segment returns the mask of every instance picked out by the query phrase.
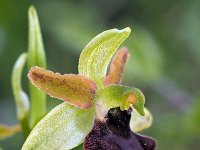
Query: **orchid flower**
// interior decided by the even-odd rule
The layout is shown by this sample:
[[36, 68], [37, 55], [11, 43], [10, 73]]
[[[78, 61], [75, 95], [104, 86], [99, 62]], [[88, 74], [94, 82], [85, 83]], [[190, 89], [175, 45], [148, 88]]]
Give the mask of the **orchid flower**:
[[[145, 102], [145, 98], [141, 90], [132, 87], [121, 85], [122, 74], [129, 55], [127, 48], [122, 48], [117, 51], [118, 48], [121, 44], [129, 35], [131, 31], [128, 27], [122, 30], [114, 29], [108, 30], [103, 32], [90, 41], [83, 50], [80, 56], [78, 68], [79, 74], [66, 74], [62, 75], [36, 66], [31, 68], [28, 74], [28, 78], [32, 84], [52, 97], [63, 100], [64, 102], [57, 106], [46, 115], [33, 129], [26, 140], [21, 150], [38, 149], [42, 150], [57, 149], [63, 150], [66, 149], [76, 149], [78, 146], [82, 149], [90, 150], [91, 149], [124, 149], [147, 150], [153, 150], [155, 147], [155, 141], [151, 138], [133, 133], [149, 127], [152, 122], [152, 116], [148, 109], [144, 107]], [[110, 63], [110, 71], [106, 72]], [[85, 144], [80, 146], [79, 145], [83, 143]]]

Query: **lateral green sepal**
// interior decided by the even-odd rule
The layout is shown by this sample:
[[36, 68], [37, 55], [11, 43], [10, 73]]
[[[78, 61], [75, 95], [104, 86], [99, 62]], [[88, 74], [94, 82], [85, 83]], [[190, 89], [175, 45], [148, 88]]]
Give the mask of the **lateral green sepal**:
[[74, 148], [82, 143], [84, 139], [93, 127], [94, 119], [95, 114], [94, 107], [92, 107], [89, 109], [85, 110], [75, 107], [64, 102], [64, 103], [61, 104], [57, 106], [46, 115], [34, 128], [25, 142], [22, 148], [22, 150], [33, 149], [37, 150], [62, 149], [70, 149]]

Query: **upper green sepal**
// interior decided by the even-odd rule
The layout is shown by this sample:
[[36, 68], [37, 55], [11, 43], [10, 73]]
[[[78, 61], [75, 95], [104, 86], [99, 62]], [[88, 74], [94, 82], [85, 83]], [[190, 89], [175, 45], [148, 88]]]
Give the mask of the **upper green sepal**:
[[119, 85], [112, 85], [105, 87], [105, 88], [98, 92], [97, 103], [98, 105], [102, 105], [102, 109], [106, 108], [105, 109], [107, 110], [111, 108], [121, 107], [121, 110], [128, 110], [130, 106], [132, 106], [136, 109], [139, 114], [143, 116], [145, 114], [144, 112], [144, 108], [145, 98], [143, 94], [139, 89], [131, 87]]
[[27, 150], [31, 149], [38, 150], [61, 149], [70, 149], [74, 148], [82, 143], [84, 139], [92, 128], [94, 122], [94, 118], [95, 114], [94, 107], [92, 107], [89, 109], [85, 110], [75, 107], [64, 102], [56, 107], [45, 116], [34, 128], [25, 142], [22, 148], [22, 150]]
[[103, 79], [106, 75], [107, 68], [109, 64], [111, 59], [116, 51], [120, 45], [129, 35], [131, 31], [132, 30], [128, 27], [126, 28], [121, 30], [115, 29], [108, 30], [103, 32], [90, 41], [83, 50], [80, 56], [78, 69], [80, 74], [88, 77], [94, 80], [96, 83], [98, 87], [103, 87]]

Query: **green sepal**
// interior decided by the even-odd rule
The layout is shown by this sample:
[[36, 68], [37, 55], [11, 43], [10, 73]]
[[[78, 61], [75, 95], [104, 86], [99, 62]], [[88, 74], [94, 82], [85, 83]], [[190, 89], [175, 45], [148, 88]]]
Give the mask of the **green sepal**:
[[78, 69], [80, 74], [88, 77], [94, 80], [98, 87], [103, 87], [103, 80], [106, 75], [107, 68], [109, 64], [111, 59], [120, 45], [129, 35], [131, 31], [131, 29], [127, 27], [127, 28], [121, 30], [115, 29], [108, 30], [103, 32], [95, 37], [95, 38], [91, 40], [83, 50], [80, 56]]
[[[144, 107], [145, 99], [143, 94], [139, 89], [131, 87], [119, 85], [112, 85], [105, 87], [105, 88], [98, 92], [97, 103], [97, 104], [102, 106], [102, 109], [110, 110], [108, 109], [112, 108], [120, 107], [121, 110], [128, 110], [130, 106], [132, 106], [136, 109], [139, 114], [143, 116], [144, 114]], [[134, 98], [132, 102], [129, 101], [129, 96], [131, 96]]]
[[34, 128], [25, 142], [22, 148], [22, 150], [32, 149], [37, 150], [62, 149], [70, 149], [74, 148], [82, 143], [84, 139], [93, 127], [95, 113], [95, 109], [96, 108], [92, 107], [89, 109], [85, 110], [75, 107], [64, 102], [64, 103], [61, 104], [57, 106], [44, 117]]

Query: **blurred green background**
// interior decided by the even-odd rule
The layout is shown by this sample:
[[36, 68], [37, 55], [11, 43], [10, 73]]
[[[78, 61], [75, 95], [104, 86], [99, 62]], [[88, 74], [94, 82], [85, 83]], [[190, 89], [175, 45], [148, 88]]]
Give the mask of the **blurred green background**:
[[[27, 50], [27, 42], [28, 22], [27, 11], [29, 6], [33, 4], [36, 7], [40, 21], [47, 57], [48, 69], [64, 73], [77, 73], [77, 67], [79, 55], [84, 47], [94, 36], [103, 31], [112, 28], [117, 28], [121, 29], [128, 26], [133, 30], [129, 38], [121, 45], [128, 47], [131, 56], [127, 65], [123, 80], [123, 84], [134, 86], [141, 89], [144, 93], [146, 97], [146, 105], [152, 113], [154, 117], [154, 121], [152, 127], [143, 131], [142, 134], [150, 135], [156, 139], [158, 143], [157, 150], [183, 150], [200, 149], [200, 46], [200, 0], [180, 0], [176, 1], [172, 0], [100, 0], [71, 0], [65, 1], [41, 0], [1, 0], [0, 3], [0, 123], [11, 125], [17, 123], [15, 105], [10, 82], [12, 68], [16, 60], [21, 53]], [[23, 139], [20, 132], [14, 136], [0, 142], [0, 147], [6, 150], [15, 150], [20, 149], [23, 143]], [[49, 111], [61, 101], [48, 98]], [[23, 81], [24, 88], [28, 93], [27, 79], [25, 69]]]

